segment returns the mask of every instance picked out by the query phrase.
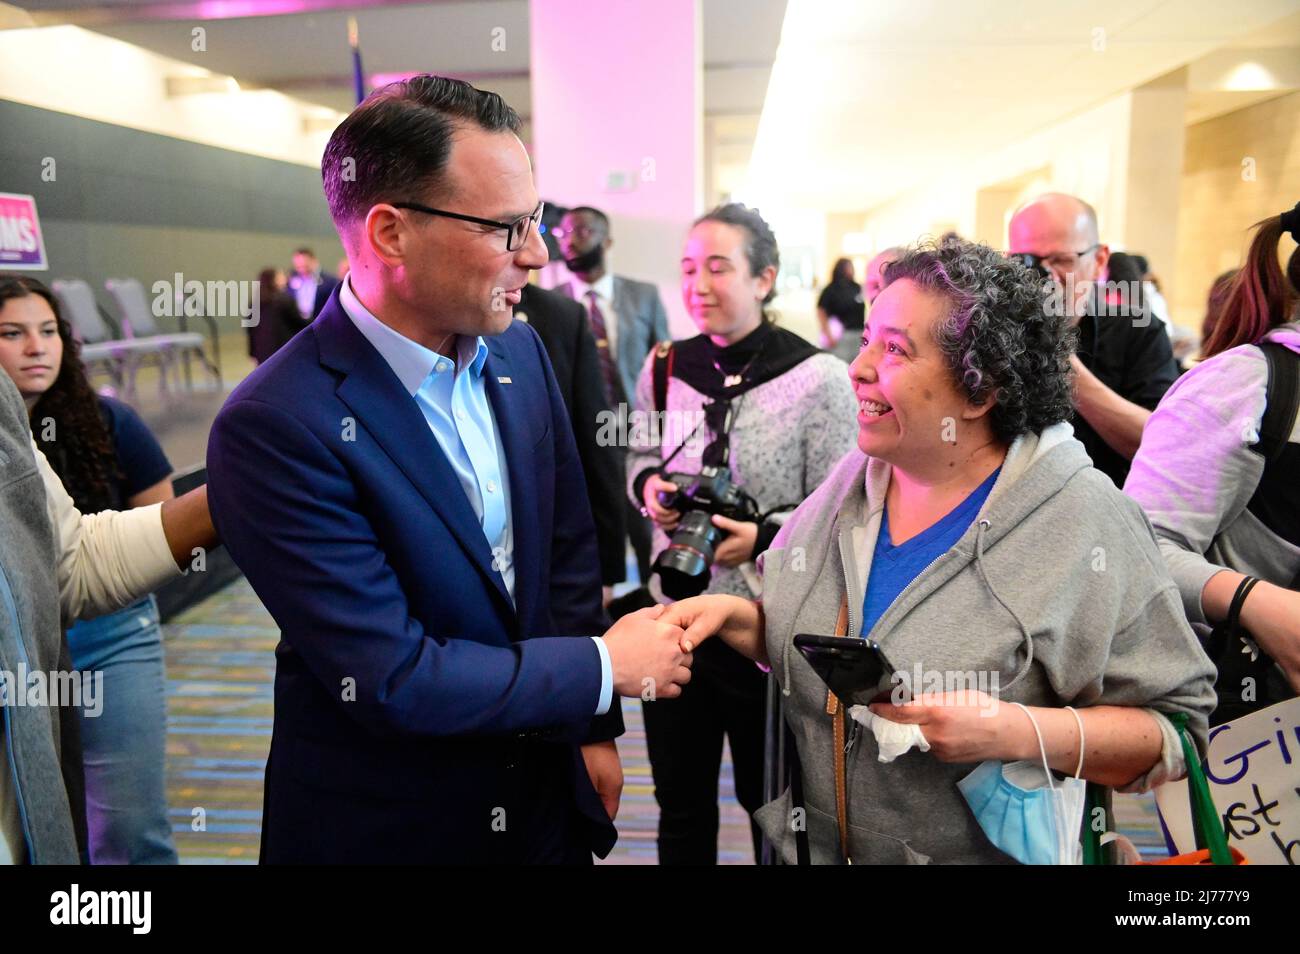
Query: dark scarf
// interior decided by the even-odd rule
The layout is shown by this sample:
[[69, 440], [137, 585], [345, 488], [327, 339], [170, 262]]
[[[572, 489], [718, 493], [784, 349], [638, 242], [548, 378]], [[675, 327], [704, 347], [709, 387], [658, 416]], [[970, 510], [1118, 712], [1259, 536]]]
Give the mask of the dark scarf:
[[[673, 376], [715, 401], [735, 398], [749, 390], [782, 375], [820, 351], [797, 335], [766, 320], [756, 330], [732, 345], [720, 349], [706, 334], [674, 343]], [[723, 376], [714, 366], [714, 360], [726, 375], [739, 373], [753, 360], [740, 384], [725, 388]]]
[[[785, 373], [820, 351], [798, 336], [765, 320], [759, 327], [744, 338], [726, 347], [719, 347], [706, 335], [674, 343], [673, 376], [712, 400], [704, 408], [707, 426], [713, 439], [703, 452], [702, 461], [706, 466], [719, 466], [728, 458], [729, 430], [725, 424], [727, 412], [740, 395]], [[743, 372], [742, 382], [730, 387], [724, 385], [724, 376]]]

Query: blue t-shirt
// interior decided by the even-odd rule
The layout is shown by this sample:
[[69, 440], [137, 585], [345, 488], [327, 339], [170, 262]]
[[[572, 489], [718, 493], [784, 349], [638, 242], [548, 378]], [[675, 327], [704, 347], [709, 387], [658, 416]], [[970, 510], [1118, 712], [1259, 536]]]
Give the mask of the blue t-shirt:
[[933, 525], [900, 545], [893, 546], [890, 534], [887, 509], [883, 512], [880, 530], [875, 548], [863, 603], [863, 637], [867, 636], [876, 623], [908, 585], [933, 562], [950, 549], [971, 525], [991, 490], [1000, 471], [999, 467], [959, 505]]
[[118, 487], [122, 499], [121, 506], [125, 509], [127, 499], [170, 476], [172, 467], [157, 439], [135, 410], [121, 401], [99, 395], [98, 399], [102, 416], [109, 431], [123, 477]]

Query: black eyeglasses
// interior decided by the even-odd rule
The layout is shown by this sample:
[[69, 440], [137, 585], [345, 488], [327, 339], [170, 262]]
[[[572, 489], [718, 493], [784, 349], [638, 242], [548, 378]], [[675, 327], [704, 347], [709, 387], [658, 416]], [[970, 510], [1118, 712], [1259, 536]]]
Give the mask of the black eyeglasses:
[[532, 230], [536, 228], [543, 216], [544, 202], [540, 202], [533, 212], [522, 216], [510, 222], [502, 222], [428, 207], [418, 203], [408, 202], [391, 203], [394, 207], [463, 221], [508, 231], [506, 251], [515, 251], [522, 247], [527, 241]]
[[1079, 252], [1062, 252], [1041, 256], [1030, 253], [1007, 253], [1007, 257], [1022, 264], [1031, 269], [1039, 271], [1050, 277], [1050, 271], [1056, 269], [1064, 271], [1072, 270], [1082, 257], [1102, 247], [1099, 242]]

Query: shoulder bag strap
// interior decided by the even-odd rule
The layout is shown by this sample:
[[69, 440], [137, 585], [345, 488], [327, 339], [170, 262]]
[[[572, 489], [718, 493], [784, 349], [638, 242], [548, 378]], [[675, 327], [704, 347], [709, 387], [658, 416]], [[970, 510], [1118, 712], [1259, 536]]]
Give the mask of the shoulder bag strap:
[[1300, 404], [1300, 356], [1277, 342], [1262, 342], [1258, 345], [1264, 353], [1268, 364], [1267, 402], [1260, 429], [1260, 440], [1256, 448], [1268, 464], [1276, 461], [1286, 447], [1293, 429]]
[[654, 408], [656, 412], [663, 412], [666, 408], [666, 403], [668, 383], [671, 376], [673, 359], [672, 341], [663, 341], [656, 346], [653, 368], [653, 392]]
[[[853, 864], [848, 849], [846, 755], [846, 712], [833, 692], [827, 691], [826, 713], [831, 716], [833, 724], [833, 750], [836, 797], [836, 809], [841, 855], [848, 864]], [[848, 618], [846, 595], [842, 597], [835, 632], [835, 636], [842, 637], [847, 634]]]

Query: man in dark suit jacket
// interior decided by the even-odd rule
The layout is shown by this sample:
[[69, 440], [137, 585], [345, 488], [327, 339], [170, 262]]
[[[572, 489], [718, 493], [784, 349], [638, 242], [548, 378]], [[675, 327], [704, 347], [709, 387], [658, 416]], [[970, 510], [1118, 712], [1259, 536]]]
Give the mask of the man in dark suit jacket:
[[[555, 291], [582, 304], [592, 327], [602, 365], [607, 400], [614, 409], [622, 402], [635, 409], [637, 381], [651, 350], [660, 342], [670, 338], [665, 310], [656, 285], [612, 274], [607, 267], [605, 255], [613, 243], [608, 216], [589, 205], [569, 209], [553, 233], [573, 280], [556, 286]], [[642, 584], [649, 578], [652, 533], [649, 521], [625, 498], [624, 503], [628, 537], [635, 551]]]
[[293, 295], [303, 321], [309, 323], [318, 315], [339, 283], [339, 278], [321, 270], [320, 263], [311, 248], [303, 247], [296, 250], [293, 257], [294, 273], [289, 280], [289, 290]]
[[549, 357], [561, 395], [568, 408], [595, 522], [602, 583], [606, 589], [626, 579], [625, 539], [625, 475], [623, 450], [616, 444], [599, 442], [598, 437], [604, 417], [611, 413], [604, 391], [596, 345], [587, 323], [585, 312], [579, 303], [531, 284], [524, 286], [521, 303], [514, 311], [515, 320], [529, 323], [540, 336]]
[[568, 416], [539, 338], [528, 326], [511, 320], [529, 271], [547, 260], [537, 226], [541, 210], [515, 113], [499, 97], [454, 80], [420, 75], [374, 92], [334, 131], [322, 162], [326, 196], [353, 268], [320, 317], [237, 388], [214, 423], [208, 455], [212, 515], [230, 551], [278, 623], [275, 725], [266, 776], [262, 860], [294, 863], [514, 862], [583, 863], [609, 851], [622, 776], [613, 739], [622, 729], [614, 694], [676, 696], [689, 676], [690, 656], [679, 649], [680, 629], [656, 622], [653, 610], [622, 621], [603, 635], [593, 526]]

